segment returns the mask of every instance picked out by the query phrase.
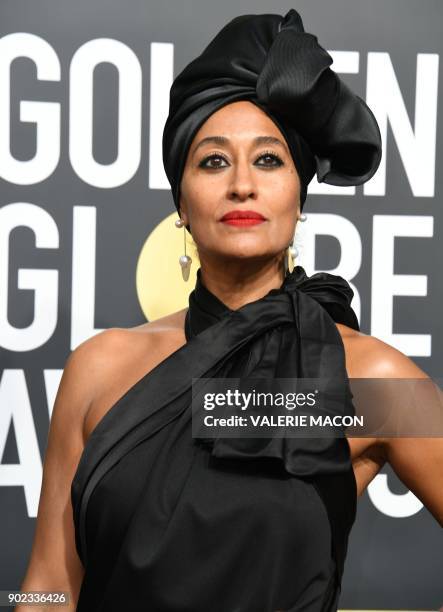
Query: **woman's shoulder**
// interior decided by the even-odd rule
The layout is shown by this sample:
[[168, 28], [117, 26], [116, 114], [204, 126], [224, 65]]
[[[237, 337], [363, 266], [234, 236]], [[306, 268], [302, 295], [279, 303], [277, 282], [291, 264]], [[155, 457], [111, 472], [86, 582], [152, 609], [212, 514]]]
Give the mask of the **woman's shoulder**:
[[74, 352], [81, 355], [85, 360], [101, 361], [101, 366], [105, 365], [114, 357], [118, 359], [126, 354], [126, 350], [133, 355], [134, 349], [146, 349], [148, 344], [152, 342], [156, 344], [164, 340], [168, 340], [170, 336], [180, 334], [184, 335], [184, 321], [187, 308], [133, 327], [111, 327], [103, 330], [95, 335], [88, 338], [76, 348]]
[[87, 408], [83, 416], [83, 436], [85, 441], [98, 422], [116, 401], [139, 380], [176, 350], [186, 343], [184, 332], [185, 309], [131, 328], [113, 327], [102, 331], [85, 341], [77, 347], [71, 357], [78, 363], [77, 372], [79, 372], [79, 385], [89, 388]]
[[414, 362], [411, 358], [395, 347], [376, 337], [353, 329], [345, 325], [336, 323], [338, 329], [342, 338], [345, 349], [347, 367], [349, 376], [353, 378], [420, 378], [428, 376]]
[[184, 334], [184, 320], [188, 309], [187, 307], [159, 318], [131, 328], [114, 328], [114, 330], [119, 330], [126, 332], [140, 334], [148, 333], [149, 334], [157, 334], [162, 332], [167, 333], [182, 331]]
[[96, 374], [117, 362], [140, 351], [148, 350], [155, 346], [171, 340], [173, 336], [184, 336], [184, 321], [187, 308], [151, 321], [129, 328], [119, 327], [111, 327], [103, 330], [83, 341], [71, 354], [68, 361], [75, 361], [79, 364], [84, 364], [87, 369], [93, 368]]

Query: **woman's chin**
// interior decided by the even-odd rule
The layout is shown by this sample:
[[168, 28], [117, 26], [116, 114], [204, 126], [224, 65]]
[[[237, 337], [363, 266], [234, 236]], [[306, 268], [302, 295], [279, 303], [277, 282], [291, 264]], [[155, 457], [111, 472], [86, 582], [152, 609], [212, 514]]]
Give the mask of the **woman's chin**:
[[218, 257], [222, 263], [224, 260], [226, 263], [235, 264], [235, 262], [242, 262], [243, 264], [250, 263], [261, 263], [263, 264], [267, 261], [275, 258], [276, 254], [257, 248], [238, 248], [236, 249], [219, 251], [213, 253], [214, 257]]

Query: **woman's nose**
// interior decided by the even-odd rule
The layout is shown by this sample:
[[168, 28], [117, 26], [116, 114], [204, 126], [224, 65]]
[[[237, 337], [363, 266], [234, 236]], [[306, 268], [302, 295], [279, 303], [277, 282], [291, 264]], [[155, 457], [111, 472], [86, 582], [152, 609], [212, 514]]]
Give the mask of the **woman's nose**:
[[257, 187], [252, 166], [251, 166], [249, 161], [245, 160], [239, 160], [236, 164], [232, 166], [232, 171], [230, 175], [229, 193], [228, 195], [229, 199], [243, 201], [250, 198], [255, 200], [257, 196]]

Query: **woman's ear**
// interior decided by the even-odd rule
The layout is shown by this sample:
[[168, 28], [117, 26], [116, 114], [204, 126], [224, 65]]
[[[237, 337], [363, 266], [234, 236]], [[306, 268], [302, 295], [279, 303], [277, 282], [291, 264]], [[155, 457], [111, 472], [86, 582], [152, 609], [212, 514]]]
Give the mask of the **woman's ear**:
[[296, 221], [297, 223], [301, 214], [301, 202], [300, 198], [297, 199], [296, 216]]
[[186, 205], [181, 196], [179, 203], [179, 214], [180, 218], [184, 221], [185, 226], [188, 225], [189, 221], [186, 208]]

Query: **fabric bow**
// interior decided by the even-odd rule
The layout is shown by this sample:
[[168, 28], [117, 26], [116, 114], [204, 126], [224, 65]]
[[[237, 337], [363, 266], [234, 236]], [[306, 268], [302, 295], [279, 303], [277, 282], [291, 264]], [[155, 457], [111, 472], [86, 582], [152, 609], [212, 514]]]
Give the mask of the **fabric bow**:
[[[302, 266], [295, 266], [292, 272], [287, 274], [280, 288], [271, 290], [262, 298], [235, 311], [230, 309], [204, 286], [201, 279], [201, 268], [197, 272], [196, 286], [190, 297], [185, 329], [188, 340], [226, 317], [231, 317], [231, 326], [242, 326], [242, 318], [256, 320], [256, 335], [236, 353], [230, 354], [227, 362], [221, 362], [219, 370], [211, 375], [217, 379], [237, 378], [269, 380], [273, 378], [316, 378], [329, 381], [329, 392], [333, 389], [337, 396], [325, 402], [328, 415], [347, 415], [354, 416], [355, 412], [345, 366], [343, 344], [334, 320], [359, 331], [359, 323], [351, 304], [353, 290], [343, 277], [325, 272], [319, 272], [309, 277]], [[278, 428], [264, 438], [215, 436], [211, 438], [199, 435], [196, 442], [207, 446], [214, 457], [253, 459], [261, 457], [279, 458], [288, 474], [303, 476], [338, 472], [349, 468], [349, 449], [342, 436], [333, 435], [322, 437], [281, 437]], [[266, 314], [261, 317], [256, 309], [261, 307]]]
[[371, 110], [359, 96], [355, 95], [330, 67], [333, 62], [332, 56], [318, 43], [317, 37], [304, 31], [301, 16], [292, 8], [279, 25], [279, 30], [267, 54], [266, 60], [257, 80], [256, 89], [258, 100], [280, 115], [303, 136], [314, 154], [318, 181], [341, 186], [357, 185], [369, 180], [377, 170], [381, 159], [381, 138], [378, 124]]

